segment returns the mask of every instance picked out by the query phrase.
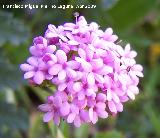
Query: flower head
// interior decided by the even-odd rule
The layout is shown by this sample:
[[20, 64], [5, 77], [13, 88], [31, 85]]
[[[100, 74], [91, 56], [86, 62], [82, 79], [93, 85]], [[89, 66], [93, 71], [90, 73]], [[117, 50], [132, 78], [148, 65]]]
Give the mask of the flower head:
[[75, 23], [66, 23], [57, 27], [51, 24], [49, 25], [45, 33], [44, 37], [40, 36], [33, 39], [33, 44], [30, 48], [31, 57], [27, 59], [27, 63], [21, 64], [20, 69], [25, 72], [24, 74], [24, 78], [29, 80], [40, 86], [45, 80], [49, 81], [56, 86], [56, 92], [52, 95], [48, 97], [46, 103], [39, 106], [40, 110], [45, 113], [43, 118], [44, 122], [49, 122], [50, 120], [54, 120], [55, 124], [59, 125], [61, 119], [62, 119], [69, 123], [73, 123], [77, 127], [84, 123], [91, 123], [95, 124], [99, 118], [107, 118], [109, 115], [116, 114], [123, 111], [123, 104], [129, 100], [134, 100], [136, 95], [139, 93], [138, 85], [139, 81], [139, 77], [144, 77], [142, 72], [143, 68], [140, 64], [136, 64], [135, 58], [138, 54], [131, 49], [130, 45], [128, 43], [124, 48], [118, 44], [116, 42], [118, 38], [113, 32], [112, 28], [108, 28], [103, 32], [97, 23], [93, 22], [89, 24], [82, 15], [80, 16]]

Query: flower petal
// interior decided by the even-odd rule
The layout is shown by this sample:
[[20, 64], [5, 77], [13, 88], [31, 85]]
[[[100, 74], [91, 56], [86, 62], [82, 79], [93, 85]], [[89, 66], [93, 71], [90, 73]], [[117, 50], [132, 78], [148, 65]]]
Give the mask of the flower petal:
[[89, 117], [92, 122], [93, 119], [93, 108], [90, 108], [89, 111]]
[[93, 73], [89, 73], [87, 77], [87, 81], [89, 85], [94, 85], [95, 84], [95, 80], [94, 75]]
[[99, 73], [102, 75], [106, 75], [113, 72], [113, 68], [110, 66], [106, 65], [101, 69], [100, 68]]
[[37, 71], [35, 74], [33, 79], [36, 84], [41, 84], [45, 78], [45, 77], [42, 71]]
[[38, 56], [38, 54], [37, 50], [35, 46], [31, 46], [29, 49], [29, 51], [32, 55], [37, 56]]
[[91, 72], [92, 71], [92, 67], [91, 64], [85, 61], [80, 63], [82, 64], [81, 65], [84, 71], [87, 72]]
[[52, 107], [48, 104], [42, 104], [38, 106], [38, 109], [43, 112], [46, 112], [51, 111]]
[[67, 61], [67, 57], [65, 52], [62, 50], [58, 50], [56, 53], [57, 58], [59, 63], [63, 63]]
[[97, 82], [98, 81], [100, 83], [104, 83], [105, 82], [104, 78], [100, 75], [99, 74], [95, 74], [95, 78]]
[[137, 75], [135, 76], [144, 77], [143, 73], [139, 71], [135, 71], [133, 72]]
[[77, 127], [80, 127], [81, 125], [81, 121], [79, 116], [76, 116], [74, 121], [74, 125]]
[[23, 71], [30, 71], [34, 69], [34, 67], [28, 64], [25, 63], [20, 65], [20, 69]]
[[96, 98], [97, 100], [98, 101], [105, 102], [107, 99], [106, 95], [102, 93], [98, 93]]
[[58, 78], [60, 81], [65, 80], [66, 76], [66, 71], [65, 70], [61, 70], [58, 74]]
[[55, 96], [53, 100], [53, 103], [56, 108], [63, 106], [62, 105], [62, 100], [60, 96]]
[[110, 101], [112, 100], [112, 95], [111, 90], [108, 89], [107, 92], [107, 100]]
[[61, 40], [65, 42], [69, 41], [68, 40], [65, 36], [61, 35], [58, 35]]
[[128, 54], [130, 52], [131, 48], [130, 49], [130, 44], [127, 44], [125, 47], [125, 53]]
[[74, 40], [72, 40], [68, 41], [68, 44], [71, 45], [79, 45], [79, 43], [78, 42]]
[[122, 103], [118, 103], [117, 105], [116, 103], [116, 107], [117, 111], [122, 112], [123, 110], [123, 104]]
[[130, 99], [134, 100], [135, 98], [135, 97], [134, 93], [129, 90], [127, 90], [127, 95], [128, 95]]
[[63, 102], [67, 101], [68, 97], [66, 93], [62, 91], [59, 91], [55, 93], [55, 95], [60, 97], [61, 98]]
[[97, 110], [98, 116], [102, 118], [107, 118], [108, 117], [108, 113], [104, 110]]
[[86, 55], [85, 51], [81, 48], [78, 49], [78, 54], [81, 58], [86, 59]]
[[67, 76], [72, 79], [77, 77], [77, 75], [76, 71], [70, 68], [67, 68], [66, 72], [67, 70]]
[[47, 48], [47, 53], [52, 53], [56, 50], [56, 46], [54, 45], [49, 45]]
[[26, 72], [24, 75], [24, 79], [29, 79], [33, 77], [35, 73], [34, 71], [28, 71], [30, 72]]
[[108, 104], [109, 110], [114, 113], [117, 113], [117, 110], [115, 105], [113, 101], [109, 101]]
[[82, 100], [86, 98], [85, 97], [84, 91], [83, 93], [82, 91], [78, 93], [78, 100]]
[[118, 36], [117, 35], [113, 35], [109, 37], [108, 40], [108, 41], [113, 42], [115, 42], [118, 38]]
[[98, 120], [98, 117], [96, 112], [93, 112], [93, 119], [91, 120], [94, 125]]
[[69, 116], [67, 117], [67, 121], [68, 123], [72, 123], [74, 120], [76, 116], [76, 114], [74, 113], [73, 113], [69, 114]]
[[60, 119], [59, 114], [55, 114], [53, 120], [54, 118], [54, 122], [58, 127], [60, 123]]
[[119, 97], [116, 95], [118, 94], [112, 93], [112, 99], [113, 99], [115, 103], [119, 103], [120, 101]]
[[27, 60], [27, 62], [33, 66], [38, 66], [38, 61], [36, 57], [29, 57]]
[[54, 114], [52, 113], [54, 112], [48, 112], [44, 114], [43, 119], [44, 122], [48, 122], [52, 119], [53, 119]]
[[93, 59], [91, 63], [93, 68], [95, 69], [93, 70], [99, 69], [103, 67], [103, 60], [100, 58], [96, 59]]
[[130, 58], [135, 58], [137, 56], [137, 52], [135, 51], [131, 51], [129, 55]]
[[68, 61], [67, 64], [70, 68], [74, 69], [78, 69], [80, 67], [80, 63], [76, 61], [72, 60], [70, 61]]
[[77, 105], [73, 104], [71, 104], [71, 112], [76, 113], [74, 114], [79, 114], [79, 107]]
[[143, 71], [143, 69], [142, 65], [136, 64], [131, 68], [133, 71], [141, 71], [139, 72]]
[[76, 92], [80, 92], [82, 90], [82, 86], [81, 82], [75, 82], [73, 85], [73, 90]]
[[106, 104], [102, 102], [98, 102], [97, 104], [96, 102], [96, 108], [104, 110], [106, 108]]
[[60, 64], [57, 64], [53, 65], [50, 69], [49, 67], [48, 73], [51, 75], [56, 75], [62, 70], [62, 66]]
[[108, 28], [105, 30], [105, 34], [106, 36], [105, 37], [109, 36], [113, 34], [113, 32], [112, 28]]
[[58, 86], [58, 90], [60, 91], [64, 91], [67, 86], [67, 84], [65, 83], [60, 84]]
[[60, 112], [62, 116], [65, 116], [69, 114], [70, 110], [70, 106], [68, 102], [64, 102], [60, 108]]
[[95, 93], [94, 89], [90, 88], [89, 87], [86, 91], [86, 95], [89, 96], [95, 95]]

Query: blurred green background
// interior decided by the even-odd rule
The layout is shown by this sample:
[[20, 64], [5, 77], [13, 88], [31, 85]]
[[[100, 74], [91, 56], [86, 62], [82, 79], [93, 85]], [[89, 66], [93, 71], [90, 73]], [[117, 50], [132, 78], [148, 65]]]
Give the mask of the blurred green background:
[[[14, 0], [8, 1], [4, 0], [0, 0], [1, 7], [0, 8], [0, 138], [160, 138], [160, 59], [160, 0], [65, 0]], [[29, 86], [27, 82], [23, 80], [23, 76], [19, 68], [19, 64], [23, 63], [29, 54], [28, 49], [32, 42], [32, 38], [38, 35], [43, 35], [49, 22], [56, 25], [62, 24], [65, 22], [71, 22], [75, 20], [73, 14], [76, 11], [85, 16], [88, 22], [95, 21], [104, 29], [107, 27], [113, 27], [114, 31], [124, 43], [129, 42], [138, 53], [137, 62], [144, 66], [144, 77], [139, 85], [140, 93], [136, 98], [136, 100], [126, 103], [123, 112], [114, 117], [110, 117], [105, 120], [101, 120], [95, 125], [84, 125], [79, 128], [75, 128], [63, 122], [58, 129], [53, 123], [45, 124], [42, 121], [42, 114], [38, 112], [37, 107], [39, 104], [43, 103], [48, 94], [45, 89]], [[78, 4], [88, 5], [93, 4], [97, 6], [95, 9], [89, 9], [85, 8], [81, 9], [66, 9], [68, 10], [46, 8], [29, 10], [31, 9], [12, 9], [2, 8], [3, 4], [15, 4], [54, 4], [58, 5], [63, 4], [69, 4], [74, 6]]]

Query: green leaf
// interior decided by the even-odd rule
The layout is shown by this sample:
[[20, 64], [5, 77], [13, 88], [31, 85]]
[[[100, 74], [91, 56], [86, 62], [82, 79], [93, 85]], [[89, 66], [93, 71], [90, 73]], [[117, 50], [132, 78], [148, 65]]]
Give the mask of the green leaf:
[[70, 134], [70, 129], [69, 128], [70, 124], [66, 123], [68, 122], [62, 121], [61, 120], [60, 129], [62, 132], [65, 138], [68, 138]]
[[7, 129], [21, 130], [24, 131], [28, 130], [29, 126], [29, 120], [27, 112], [22, 108], [17, 108], [15, 105], [6, 103], [3, 102], [3, 104], [1, 101], [0, 106], [0, 129], [6, 128]]
[[8, 130], [8, 132], [4, 133], [1, 129], [0, 132], [0, 138], [22, 138], [22, 136], [20, 132], [18, 131], [12, 130]]
[[87, 124], [82, 125], [80, 128], [75, 128], [75, 134], [76, 138], [88, 138], [89, 132], [89, 128]]
[[2, 52], [0, 53], [4, 53], [6, 58], [13, 64], [19, 65], [20, 64], [26, 61], [26, 59], [29, 55], [29, 51], [28, 48], [29, 50], [28, 46], [30, 45], [26, 44], [22, 44], [21, 46], [14, 47], [10, 44], [9, 46], [9, 44], [5, 44], [0, 50], [2, 49]]
[[22, 105], [25, 109], [30, 110], [31, 107], [33, 107], [32, 102], [28, 94], [28, 91], [22, 87], [20, 89], [16, 90], [15, 94], [14, 92], [16, 100], [17, 103], [21, 103], [21, 107]]
[[0, 89], [8, 88], [8, 87], [13, 89], [17, 89], [19, 87], [23, 84], [24, 84], [25, 81], [22, 80], [22, 77], [20, 71], [17, 66], [15, 66], [6, 61], [5, 59], [1, 58], [0, 61], [0, 77], [1, 75], [0, 80]]
[[15, 19], [11, 13], [0, 11], [0, 45], [1, 47], [4, 43], [9, 42], [14, 45], [18, 45], [25, 42], [27, 39], [28, 41], [29, 35], [29, 30], [24, 24], [21, 20], [17, 19]]
[[49, 92], [39, 87], [30, 87], [33, 91], [40, 99], [41, 101], [45, 101], [47, 96], [51, 95], [52, 93]]
[[110, 130], [112, 131], [105, 132], [101, 132], [97, 133], [95, 138], [123, 138], [123, 135], [119, 132], [115, 130]]
[[154, 7], [156, 3], [156, 0], [132, 0], [128, 2], [128, 0], [119, 0], [115, 6], [111, 9], [108, 12], [112, 21], [113, 27], [118, 30], [123, 30], [133, 26], [134, 25], [146, 16], [148, 12], [152, 10]]
[[135, 45], [141, 48], [144, 47], [144, 48], [147, 47], [153, 43], [152, 40], [149, 39], [143, 36], [136, 33], [135, 34], [131, 33], [133, 34], [124, 33], [126, 34], [120, 34], [120, 38], [124, 41], [124, 39], [126, 43], [127, 42], [128, 44], [128, 42], [132, 44], [133, 45]]
[[55, 138], [65, 138], [63, 134], [59, 128], [57, 128], [57, 137]]
[[108, 9], [113, 7], [118, 1], [119, 0], [102, 0], [102, 7], [103, 5], [104, 9]]
[[146, 111], [146, 112], [148, 115], [152, 125], [153, 125], [154, 128], [156, 133], [157, 133], [158, 136], [160, 136], [160, 131], [159, 133], [160, 127], [159, 123], [160, 125], [160, 119], [159, 115], [156, 114], [154, 110], [152, 110], [152, 107], [147, 107], [150, 108], [149, 112]]
[[43, 123], [41, 115], [38, 113], [39, 114], [34, 113], [31, 117], [31, 123], [29, 131], [29, 138], [42, 138], [46, 137], [46, 132], [45, 125], [47, 125]]
[[56, 137], [56, 131], [57, 127], [53, 122], [53, 121], [49, 122], [48, 121], [48, 126], [50, 134], [52, 137], [52, 138]]

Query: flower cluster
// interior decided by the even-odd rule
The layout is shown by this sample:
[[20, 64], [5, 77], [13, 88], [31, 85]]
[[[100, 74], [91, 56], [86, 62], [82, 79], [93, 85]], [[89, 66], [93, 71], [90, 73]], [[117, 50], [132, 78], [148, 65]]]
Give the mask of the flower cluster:
[[84, 123], [92, 122], [94, 125], [98, 120], [98, 118], [107, 118], [109, 114], [112, 115], [123, 111], [123, 103], [129, 100], [129, 99], [134, 100], [139, 91], [137, 86], [139, 82], [139, 77], [143, 77], [142, 66], [136, 63], [135, 59], [137, 53], [131, 49], [129, 43], [123, 49], [117, 42], [118, 37], [114, 35], [112, 29], [108, 28], [104, 31], [100, 30], [98, 24], [94, 22], [88, 24], [84, 17], [81, 15], [75, 23], [66, 23], [57, 27], [51, 24], [49, 24], [44, 36], [44, 37], [41, 36], [34, 38], [33, 43], [29, 50], [32, 56], [27, 59], [27, 63], [21, 64], [20, 69], [25, 72], [24, 74], [24, 78], [29, 80], [32, 84], [41, 85], [44, 81], [48, 81], [56, 86], [56, 92], [47, 98], [46, 103], [39, 106], [40, 110], [45, 113], [43, 119], [45, 123], [53, 119], [58, 126], [61, 118], [69, 123], [73, 123], [77, 127]]

